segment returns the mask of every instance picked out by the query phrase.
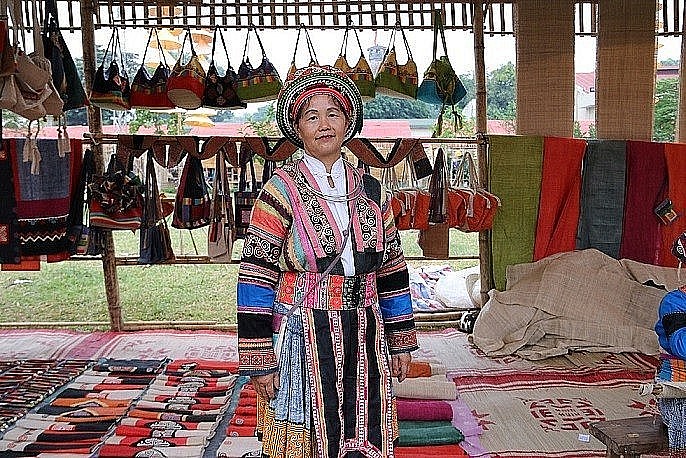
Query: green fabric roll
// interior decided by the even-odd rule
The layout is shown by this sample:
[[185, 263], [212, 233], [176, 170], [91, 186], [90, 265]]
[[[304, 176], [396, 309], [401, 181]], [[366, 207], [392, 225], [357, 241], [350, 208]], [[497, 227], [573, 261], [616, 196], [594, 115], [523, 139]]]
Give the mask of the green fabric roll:
[[502, 291], [506, 286], [506, 266], [511, 265], [532, 262], [533, 258], [542, 172], [543, 150], [543, 136], [507, 136], [491, 135], [489, 139], [490, 191], [500, 198], [501, 206], [495, 217], [491, 236], [492, 244], [492, 259], [495, 288]]
[[439, 445], [458, 444], [464, 440], [464, 435], [448, 421], [399, 421], [399, 446], [412, 446]]

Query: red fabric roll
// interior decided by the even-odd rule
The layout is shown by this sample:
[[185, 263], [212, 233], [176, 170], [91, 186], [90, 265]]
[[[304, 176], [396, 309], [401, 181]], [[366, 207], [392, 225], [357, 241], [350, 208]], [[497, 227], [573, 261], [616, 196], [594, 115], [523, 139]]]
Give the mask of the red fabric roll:
[[626, 187], [623, 229], [619, 256], [648, 264], [657, 264], [661, 245], [660, 226], [660, 221], [654, 212], [655, 207], [665, 198], [667, 178], [667, 167], [664, 153], [665, 149], [665, 143], [634, 141], [627, 141], [626, 168]]
[[226, 432], [227, 436], [233, 436], [250, 437], [255, 436], [255, 426], [245, 426], [229, 425]]
[[671, 250], [673, 243], [680, 234], [686, 230], [686, 186], [683, 185], [686, 183], [686, 144], [677, 144], [667, 143], [664, 148], [668, 178], [668, 186], [667, 197], [673, 202], [673, 207], [681, 216], [671, 224], [667, 225], [660, 224], [661, 232], [661, 238], [662, 244], [658, 264], [664, 266], [675, 267], [679, 264], [675, 256], [671, 254]]
[[441, 401], [409, 400], [399, 398], [396, 400], [398, 420], [411, 420], [434, 421], [439, 421], [443, 420], [452, 421], [453, 417], [453, 409], [447, 402]]
[[425, 458], [446, 457], [459, 458], [463, 457], [467, 458], [470, 456], [458, 445], [455, 444], [451, 445], [432, 446], [412, 447], [395, 447], [395, 458]]
[[235, 415], [230, 419], [230, 425], [234, 426], [248, 426], [257, 427], [257, 420], [256, 416], [251, 416], [247, 417]]
[[581, 177], [581, 170], [586, 144], [585, 140], [553, 137], [544, 137], [544, 144], [541, 187], [538, 216], [534, 248], [534, 261], [556, 253], [571, 251], [575, 249], [578, 222], [580, 211]]

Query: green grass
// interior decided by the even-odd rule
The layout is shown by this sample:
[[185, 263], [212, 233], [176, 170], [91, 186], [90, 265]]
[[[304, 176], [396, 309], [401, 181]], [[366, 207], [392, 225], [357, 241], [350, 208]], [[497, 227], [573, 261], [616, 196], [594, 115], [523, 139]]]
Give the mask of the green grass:
[[[122, 266], [117, 268], [122, 316], [125, 321], [152, 320], [166, 321], [209, 320], [224, 324], [234, 324], [236, 319], [236, 286], [238, 264], [149, 265], [147, 266]], [[0, 322], [53, 321], [109, 321], [101, 261], [67, 261], [58, 263], [42, 263], [40, 272], [0, 272]], [[478, 255], [478, 234], [466, 234], [451, 229], [450, 255]], [[138, 256], [138, 232], [114, 231], [117, 256]], [[175, 254], [195, 254], [189, 232], [170, 228]], [[402, 231], [402, 239], [406, 256], [421, 256], [421, 251], [417, 244], [417, 231]], [[432, 263], [449, 264], [456, 269], [477, 265], [478, 259], [454, 261], [408, 261], [416, 266]], [[206, 230], [200, 229], [192, 232], [200, 255], [206, 253]], [[234, 257], [239, 258], [243, 242], [239, 241], [234, 244]]]

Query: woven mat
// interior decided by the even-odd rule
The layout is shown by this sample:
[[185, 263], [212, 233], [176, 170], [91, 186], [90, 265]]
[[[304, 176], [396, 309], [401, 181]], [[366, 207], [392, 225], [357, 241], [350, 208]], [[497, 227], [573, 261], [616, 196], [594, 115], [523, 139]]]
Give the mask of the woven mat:
[[166, 358], [177, 359], [199, 359], [233, 361], [238, 361], [237, 344], [237, 335], [234, 333], [206, 331], [140, 331], [128, 333], [94, 333], [82, 347], [76, 350], [82, 357], [95, 358], [104, 357], [158, 359]]
[[514, 457], [548, 457], [563, 458], [600, 457], [605, 456], [605, 445], [588, 434], [587, 425], [592, 422], [657, 414], [656, 405], [637, 395], [637, 385], [627, 384], [619, 387], [601, 388], [587, 386], [582, 388], [564, 387], [539, 387], [534, 389], [502, 390], [480, 389], [460, 393], [461, 400], [471, 407], [474, 416], [483, 429], [479, 442], [493, 455], [501, 458]]
[[89, 338], [89, 334], [75, 332], [63, 330], [0, 330], [0, 360], [29, 359], [56, 359], [71, 358], [73, 352]]

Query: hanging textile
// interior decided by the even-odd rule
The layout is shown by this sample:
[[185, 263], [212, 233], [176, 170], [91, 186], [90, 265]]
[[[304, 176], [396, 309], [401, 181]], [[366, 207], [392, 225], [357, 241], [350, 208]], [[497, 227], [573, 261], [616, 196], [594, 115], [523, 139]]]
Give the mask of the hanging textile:
[[505, 290], [505, 273], [508, 265], [531, 262], [533, 258], [533, 253], [539, 203], [543, 154], [543, 138], [538, 136], [500, 136], [494, 135], [489, 137], [490, 173], [490, 191], [501, 198], [502, 205], [495, 217], [492, 232], [492, 244], [493, 272], [496, 290]]
[[580, 209], [579, 204], [581, 188], [581, 168], [586, 144], [585, 140], [553, 137], [545, 137], [544, 144], [540, 199], [539, 206], [534, 251], [534, 261], [558, 252], [573, 251], [575, 247], [577, 227]]
[[672, 201], [673, 207], [680, 215], [679, 219], [668, 225], [660, 225], [661, 233], [661, 248], [658, 261], [658, 265], [674, 267], [678, 266], [678, 259], [670, 252], [674, 242], [679, 235], [686, 230], [686, 145], [667, 143], [665, 146], [665, 155], [668, 179], [667, 197]]
[[614, 258], [618, 258], [621, 240], [625, 197], [626, 147], [626, 141], [604, 140], [593, 140], [588, 142], [582, 173], [582, 183], [581, 206], [576, 246], [577, 249], [595, 248]]
[[663, 143], [634, 141], [628, 141], [626, 155], [626, 192], [622, 236], [619, 257], [629, 259], [648, 264], [657, 264], [660, 244], [660, 221], [654, 212], [655, 207], [666, 197], [667, 173]]
[[81, 139], [70, 139], [71, 152], [61, 155], [58, 150], [58, 139], [37, 139], [37, 146], [40, 156], [40, 174], [32, 173], [33, 163], [38, 159], [34, 157], [32, 161], [26, 161], [22, 153], [26, 139], [14, 139], [9, 141], [10, 151], [14, 171], [15, 193], [19, 235], [22, 255], [58, 255], [51, 260], [70, 257], [67, 251], [67, 226], [72, 194], [78, 183], [82, 159]]
[[19, 237], [17, 231], [17, 220], [15, 199], [12, 161], [9, 153], [10, 149], [10, 140], [3, 140], [0, 152], [0, 263], [7, 263], [16, 264], [20, 262], [20, 248]]

